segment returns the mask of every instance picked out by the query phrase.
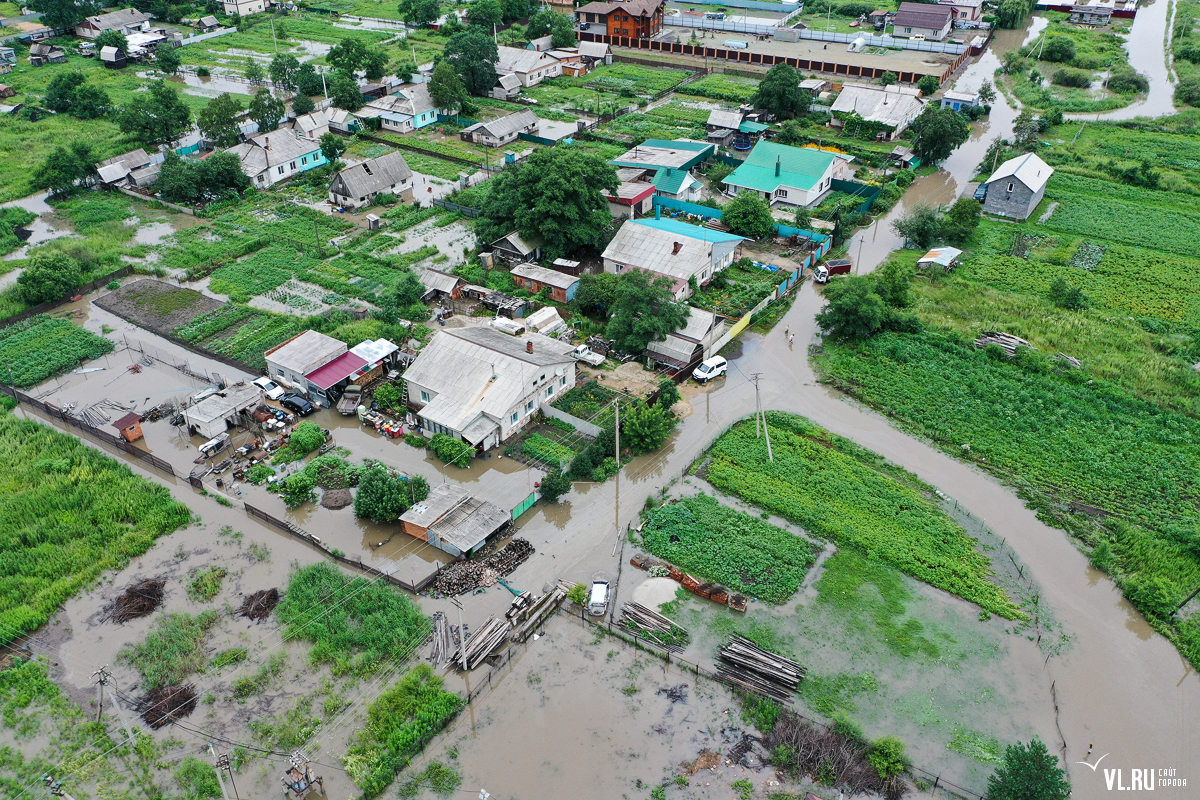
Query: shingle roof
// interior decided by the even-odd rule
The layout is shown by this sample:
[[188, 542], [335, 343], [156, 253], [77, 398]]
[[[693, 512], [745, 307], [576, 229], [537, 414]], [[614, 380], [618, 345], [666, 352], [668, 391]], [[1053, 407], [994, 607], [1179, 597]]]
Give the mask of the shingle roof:
[[659, 8], [664, 5], [664, 0], [628, 0], [624, 2], [592, 2], [576, 9], [576, 13], [585, 13], [606, 14], [619, 10], [632, 16], [650, 16]]
[[951, 7], [926, 3], [902, 2], [893, 20], [893, 25], [898, 28], [903, 27], [925, 28], [939, 30], [947, 25], [952, 17], [953, 11]]
[[[408, 383], [433, 391], [437, 395], [429, 406], [437, 421], [453, 430], [461, 431], [483, 414], [497, 421], [533, 389], [533, 382], [543, 375], [553, 375], [555, 367], [572, 363], [570, 345], [539, 334], [526, 334], [517, 338], [488, 327], [469, 327], [438, 332], [405, 373]], [[526, 342], [533, 342], [533, 353], [526, 352]]]
[[883, 123], [892, 127], [898, 127], [914, 118], [920, 111], [923, 102], [917, 97], [918, 89], [894, 85], [885, 87], [861, 84], [848, 84], [844, 86], [831, 108], [835, 112], [854, 112], [866, 121]]
[[526, 263], [518, 265], [511, 270], [512, 275], [524, 278], [557, 288], [566, 290], [579, 282], [579, 278], [542, 267], [535, 264]]
[[1007, 160], [988, 178], [988, 184], [1011, 176], [1019, 181], [1035, 193], [1043, 187], [1055, 170], [1033, 153]]
[[141, 11], [133, 8], [128, 8], [101, 15], [86, 17], [86, 24], [101, 31], [108, 30], [114, 30], [148, 21], [150, 17]]
[[741, 112], [724, 110], [712, 110], [707, 121], [707, 125], [730, 130], [736, 130], [742, 122], [743, 116]]
[[445, 483], [433, 487], [426, 499], [414, 505], [399, 518], [403, 521], [428, 529], [430, 538], [450, 545], [462, 552], [469, 551], [511, 520], [509, 514], [494, 504], [472, 496], [465, 488], [454, 484]]
[[[806, 190], [811, 189], [822, 177], [836, 158], [835, 154], [818, 149], [787, 146], [765, 141], [758, 141], [742, 165], [725, 179], [724, 183], [766, 192], [773, 192], [780, 184]], [[780, 174], [775, 176], [777, 159], [780, 167]]]
[[317, 110], [307, 114], [301, 115], [296, 118], [294, 122], [294, 127], [306, 133], [328, 126], [329, 119], [323, 110]]
[[334, 178], [330, 185], [330, 190], [345, 197], [364, 197], [368, 195], [390, 190], [393, 185], [412, 178], [413, 173], [400, 152], [396, 151], [342, 170]]
[[527, 73], [538, 68], [540, 62], [544, 59], [554, 61], [556, 60], [542, 52], [503, 46], [498, 48], [498, 61], [495, 68], [498, 73]]
[[524, 110], [487, 122], [476, 123], [463, 131], [474, 132], [482, 130], [494, 138], [501, 138], [510, 134], [515, 131], [520, 131], [532, 125], [536, 127], [541, 122], [532, 110]]
[[[625, 221], [605, 250], [602, 257], [622, 264], [644, 269], [685, 281], [712, 263], [712, 244], [718, 242], [743, 241], [741, 237], [668, 219], [642, 219]], [[674, 251], [677, 242], [680, 246], [678, 252]]]

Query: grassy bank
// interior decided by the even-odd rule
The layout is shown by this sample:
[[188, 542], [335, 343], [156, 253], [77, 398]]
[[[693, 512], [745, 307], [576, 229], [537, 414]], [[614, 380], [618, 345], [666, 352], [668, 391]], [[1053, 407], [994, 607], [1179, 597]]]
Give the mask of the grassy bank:
[[6, 413], [0, 415], [0, 549], [6, 556], [0, 560], [0, 641], [11, 641], [16, 631], [30, 631], [42, 624], [68, 598], [90, 585], [104, 572], [120, 568], [149, 549], [155, 539], [189, 523], [188, 509], [171, 498], [167, 490], [135, 475], [128, 467], [71, 437], [40, 424], [18, 419]]

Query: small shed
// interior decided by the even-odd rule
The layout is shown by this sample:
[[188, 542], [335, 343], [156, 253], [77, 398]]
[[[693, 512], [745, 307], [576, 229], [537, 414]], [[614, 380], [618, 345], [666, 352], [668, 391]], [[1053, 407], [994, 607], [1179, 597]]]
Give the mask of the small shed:
[[126, 54], [118, 48], [110, 46], [100, 48], [100, 57], [106, 68], [115, 69], [124, 68], [127, 63]]
[[510, 523], [510, 515], [494, 504], [471, 496], [466, 488], [457, 484], [445, 483], [432, 488], [427, 498], [415, 504], [399, 518], [404, 532], [456, 557], [462, 557], [479, 549], [490, 536], [504, 528]]
[[526, 263], [518, 265], [510, 271], [515, 284], [535, 294], [547, 288], [550, 298], [558, 302], [570, 302], [574, 297], [580, 281], [577, 277], [539, 266], [535, 264]]
[[515, 231], [491, 243], [492, 248], [497, 257], [510, 263], [516, 264], [539, 260], [542, 242], [540, 237], [527, 240]]
[[226, 432], [229, 427], [237, 424], [240, 412], [253, 408], [262, 402], [263, 395], [260, 388], [252, 384], [232, 386], [225, 390], [210, 394], [184, 410], [185, 423], [192, 432], [209, 439], [217, 437]]
[[827, 80], [813, 78], [800, 81], [800, 89], [810, 92], [815, 97], [828, 89], [829, 83]]
[[889, 155], [889, 161], [898, 164], [901, 168], [910, 169], [916, 169], [921, 163], [920, 159], [916, 157], [911, 148], [903, 146], [896, 146]]
[[581, 273], [581, 262], [570, 260], [563, 258], [557, 258], [550, 264], [550, 268], [568, 275], [579, 276]]
[[1071, 7], [1070, 23], [1100, 26], [1108, 25], [1111, 21], [1114, 9], [1110, 6], [1092, 5], [1075, 5]]
[[955, 111], [966, 111], [981, 104], [981, 99], [978, 93], [953, 90], [948, 90], [941, 99], [941, 109], [950, 108]]
[[120, 434], [126, 441], [131, 443], [144, 438], [144, 434], [140, 425], [140, 416], [133, 411], [113, 421], [112, 426], [119, 430]]
[[917, 266], [921, 268], [930, 268], [938, 265], [948, 272], [956, 266], [963, 251], [949, 246], [931, 249], [917, 261]]
[[202, 33], [207, 33], [215, 30], [219, 28], [220, 24], [217, 18], [211, 15], [208, 15], [201, 17], [197, 25]]

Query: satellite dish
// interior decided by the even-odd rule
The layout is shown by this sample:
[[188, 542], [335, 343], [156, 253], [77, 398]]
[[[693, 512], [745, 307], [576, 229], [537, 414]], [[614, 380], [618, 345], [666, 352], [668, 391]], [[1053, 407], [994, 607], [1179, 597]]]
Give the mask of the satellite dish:
[[565, 374], [565, 370], [563, 368], [559, 367], [560, 368], [556, 368], [555, 373], [556, 376], [561, 376]]

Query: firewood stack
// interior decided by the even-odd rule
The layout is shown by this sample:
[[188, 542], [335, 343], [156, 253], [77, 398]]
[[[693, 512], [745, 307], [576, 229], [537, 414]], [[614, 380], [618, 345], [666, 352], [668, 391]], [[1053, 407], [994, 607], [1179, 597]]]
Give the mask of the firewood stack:
[[456, 648], [449, 662], [459, 669], [463, 667], [463, 651], [465, 647], [466, 667], [469, 671], [475, 668], [508, 638], [509, 630], [509, 625], [507, 621], [499, 619], [493, 615], [476, 631], [467, 638], [465, 643]]
[[735, 634], [719, 652], [718, 673], [727, 680], [744, 688], [783, 703], [792, 704], [791, 696], [796, 692], [804, 674], [804, 669], [796, 662], [761, 649], [752, 642]]

